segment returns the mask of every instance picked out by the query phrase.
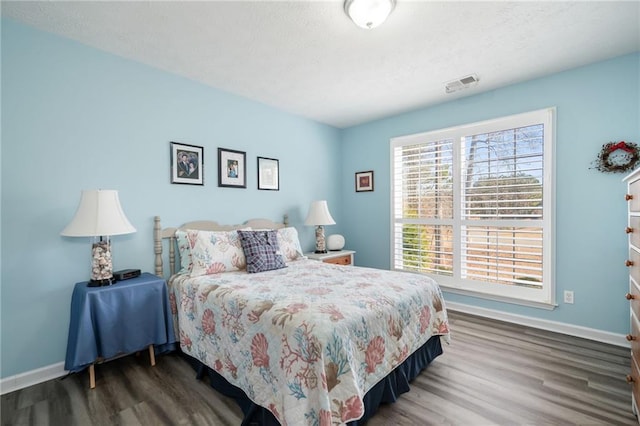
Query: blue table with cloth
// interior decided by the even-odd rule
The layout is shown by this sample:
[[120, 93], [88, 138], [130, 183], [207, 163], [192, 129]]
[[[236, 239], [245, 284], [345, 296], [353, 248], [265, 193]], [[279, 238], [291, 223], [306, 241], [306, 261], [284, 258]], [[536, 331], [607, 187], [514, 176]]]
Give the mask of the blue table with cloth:
[[120, 355], [133, 353], [154, 345], [153, 351], [157, 354], [176, 349], [176, 340], [166, 284], [163, 279], [149, 273], [143, 273], [140, 277], [118, 282], [110, 286], [96, 287], [88, 287], [87, 282], [76, 283], [72, 296], [70, 324], [65, 362], [65, 370], [73, 372], [81, 371], [95, 362], [100, 358], [106, 360]]

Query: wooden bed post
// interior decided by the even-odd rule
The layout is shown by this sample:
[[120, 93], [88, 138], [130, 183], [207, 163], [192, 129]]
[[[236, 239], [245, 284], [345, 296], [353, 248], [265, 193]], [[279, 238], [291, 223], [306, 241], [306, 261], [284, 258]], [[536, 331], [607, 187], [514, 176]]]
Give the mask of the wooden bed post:
[[155, 275], [163, 278], [162, 244], [161, 229], [160, 220], [160, 216], [154, 216], [154, 229], [153, 233], [154, 237], [155, 266]]

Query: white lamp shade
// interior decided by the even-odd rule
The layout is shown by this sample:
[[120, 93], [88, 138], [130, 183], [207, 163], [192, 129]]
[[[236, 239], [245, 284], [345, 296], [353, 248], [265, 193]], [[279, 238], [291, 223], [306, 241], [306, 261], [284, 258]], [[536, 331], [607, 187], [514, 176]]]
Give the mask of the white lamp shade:
[[346, 13], [356, 25], [362, 28], [369, 29], [375, 28], [385, 21], [395, 7], [395, 0], [345, 0], [344, 7]]
[[304, 224], [309, 226], [322, 225], [332, 225], [336, 223], [332, 217], [329, 211], [326, 200], [319, 201], [314, 201], [312, 202], [306, 219]]
[[137, 232], [128, 220], [123, 211], [119, 201], [118, 191], [114, 190], [82, 190], [80, 203], [72, 220], [61, 233], [62, 236], [79, 237], [87, 237], [108, 236], [126, 234]]

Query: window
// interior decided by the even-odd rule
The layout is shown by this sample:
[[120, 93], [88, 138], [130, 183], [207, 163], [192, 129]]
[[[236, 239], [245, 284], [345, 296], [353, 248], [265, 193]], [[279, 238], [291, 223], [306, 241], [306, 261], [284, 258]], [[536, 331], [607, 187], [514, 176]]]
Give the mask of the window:
[[431, 275], [448, 291], [477, 295], [547, 308], [556, 304], [553, 277], [554, 219], [553, 162], [554, 108], [546, 109], [458, 127], [391, 139], [392, 174], [392, 205], [391, 248], [393, 269], [418, 272]]

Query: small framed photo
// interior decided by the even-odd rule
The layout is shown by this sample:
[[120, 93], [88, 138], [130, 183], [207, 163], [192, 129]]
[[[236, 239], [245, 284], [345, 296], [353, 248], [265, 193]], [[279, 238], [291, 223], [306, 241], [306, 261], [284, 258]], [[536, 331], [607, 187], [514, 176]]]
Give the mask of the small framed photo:
[[258, 190], [272, 190], [279, 191], [279, 160], [270, 158], [259, 157], [257, 158], [258, 166]]
[[191, 145], [174, 142], [170, 142], [171, 152], [171, 183], [178, 184], [204, 185], [204, 173], [203, 169], [204, 161], [204, 149], [200, 146]]
[[355, 184], [356, 192], [365, 192], [374, 190], [374, 171], [364, 171], [362, 172], [355, 172]]
[[218, 187], [225, 187], [246, 188], [246, 153], [241, 151], [232, 150], [223, 148], [218, 148]]

